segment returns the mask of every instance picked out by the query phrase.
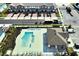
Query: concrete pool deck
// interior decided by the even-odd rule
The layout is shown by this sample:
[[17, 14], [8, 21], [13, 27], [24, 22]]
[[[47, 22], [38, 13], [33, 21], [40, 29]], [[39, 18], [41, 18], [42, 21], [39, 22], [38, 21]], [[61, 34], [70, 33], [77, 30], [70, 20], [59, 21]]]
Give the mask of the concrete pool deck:
[[[47, 29], [43, 29], [37, 28], [39, 29], [31, 28], [29, 29], [22, 29], [21, 33], [20, 33], [16, 39], [16, 45], [13, 51], [12, 55], [15, 55], [20, 54], [18, 55], [29, 53], [43, 53], [43, 33], [46, 33], [47, 31]], [[21, 39], [23, 36], [25, 32], [33, 32], [34, 37], [35, 35], [34, 42], [35, 43], [31, 43], [32, 45], [30, 49], [27, 45], [27, 47], [24, 47], [20, 44], [22, 44], [22, 39]], [[29, 45], [31, 40], [29, 39], [28, 43], [25, 44]]]

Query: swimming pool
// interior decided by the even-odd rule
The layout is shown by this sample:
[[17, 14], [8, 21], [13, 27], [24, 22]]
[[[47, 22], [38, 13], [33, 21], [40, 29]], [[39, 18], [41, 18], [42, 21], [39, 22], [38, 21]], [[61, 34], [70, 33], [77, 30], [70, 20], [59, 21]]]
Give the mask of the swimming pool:
[[18, 55], [24, 54], [28, 54], [26, 53], [31, 54], [29, 53], [37, 54], [38, 53], [39, 54], [43, 52], [43, 34], [47, 32], [47, 29], [45, 29], [41, 28], [43, 29], [39, 28], [40, 29], [34, 28], [29, 28], [27, 29], [22, 29], [21, 33], [20, 33], [16, 39], [16, 45], [13, 51], [12, 55], [15, 55], [20, 54]]
[[22, 41], [22, 46], [25, 46], [23, 47], [27, 46], [27, 44], [31, 39], [31, 42], [29, 46], [30, 48], [31, 46], [34, 41], [34, 36], [33, 32], [25, 32], [22, 38], [21, 37]]
[[2, 41], [5, 36], [5, 33], [4, 32], [0, 32], [0, 43]]
[[0, 37], [3, 33], [4, 32], [0, 32]]

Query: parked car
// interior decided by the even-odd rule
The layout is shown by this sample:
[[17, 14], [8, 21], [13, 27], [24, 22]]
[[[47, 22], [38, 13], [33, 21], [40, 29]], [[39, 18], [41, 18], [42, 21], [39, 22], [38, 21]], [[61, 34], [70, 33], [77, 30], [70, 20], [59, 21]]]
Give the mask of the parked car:
[[10, 6], [9, 10], [10, 9], [15, 9], [15, 7], [14, 6]]
[[21, 5], [19, 5], [18, 4], [17, 9], [24, 9], [25, 7]]
[[19, 12], [22, 13], [23, 13], [23, 10], [25, 9], [20, 9]]
[[19, 12], [21, 13], [25, 11], [25, 7], [21, 5], [18, 5], [16, 8], [18, 11]]
[[42, 24], [53, 24], [53, 22], [51, 21], [46, 21]]
[[53, 24], [58, 24], [58, 20], [54, 20]]
[[18, 10], [16, 9], [14, 9], [14, 13], [17, 14], [18, 12]]
[[70, 28], [69, 30], [68, 28], [68, 33], [74, 33], [74, 31], [75, 33], [74, 28]]
[[75, 42], [74, 47], [77, 49], [79, 49], [79, 44], [76, 44]]
[[32, 8], [28, 8], [28, 12], [30, 13], [34, 12], [32, 10]]
[[44, 7], [42, 10], [43, 13], [46, 13], [47, 11], [46, 7], [45, 9]]
[[54, 13], [56, 11], [54, 6], [50, 6], [51, 13]]
[[10, 6], [8, 10], [8, 13], [13, 13], [15, 8], [14, 6]]
[[51, 10], [49, 9], [46, 10], [47, 13], [51, 13]]
[[13, 11], [14, 10], [8, 9], [8, 13], [12, 13]]
[[25, 13], [26, 11], [26, 9], [23, 9], [22, 12]]
[[40, 9], [37, 9], [37, 13], [42, 13], [42, 9], [38, 8]]
[[32, 12], [35, 13], [37, 12], [37, 9], [36, 8], [32, 8]]

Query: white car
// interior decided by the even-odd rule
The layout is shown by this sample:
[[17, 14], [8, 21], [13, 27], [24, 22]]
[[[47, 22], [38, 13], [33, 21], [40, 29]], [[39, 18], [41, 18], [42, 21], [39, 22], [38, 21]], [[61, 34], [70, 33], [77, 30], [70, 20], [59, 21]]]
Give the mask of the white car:
[[75, 33], [74, 28], [70, 28], [72, 29], [68, 29], [69, 34], [70, 33], [74, 33], [74, 31]]

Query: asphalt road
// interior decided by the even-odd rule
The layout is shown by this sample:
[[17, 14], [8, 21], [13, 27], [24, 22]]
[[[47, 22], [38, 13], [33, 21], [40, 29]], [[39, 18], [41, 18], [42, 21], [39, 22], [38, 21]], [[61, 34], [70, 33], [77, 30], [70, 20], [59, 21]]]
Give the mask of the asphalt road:
[[37, 22], [39, 25], [41, 21], [42, 24], [44, 21], [45, 20], [14, 20], [10, 19], [12, 20], [0, 20], [0, 24], [35, 24]]

